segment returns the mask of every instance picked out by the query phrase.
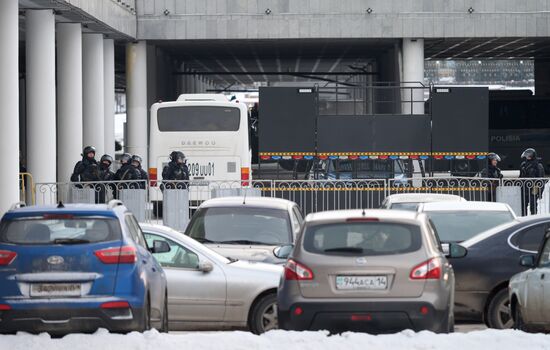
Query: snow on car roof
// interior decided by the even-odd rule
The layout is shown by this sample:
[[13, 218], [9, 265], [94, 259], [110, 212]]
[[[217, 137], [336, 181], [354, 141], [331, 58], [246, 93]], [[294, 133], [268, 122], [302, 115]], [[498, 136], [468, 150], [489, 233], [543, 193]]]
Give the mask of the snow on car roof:
[[276, 198], [264, 197], [247, 196], [246, 199], [242, 195], [237, 197], [226, 197], [211, 199], [206, 201], [201, 204], [200, 208], [223, 207], [235, 207], [246, 206], [266, 208], [282, 209], [286, 210], [293, 202], [283, 199]]
[[392, 203], [420, 203], [440, 201], [465, 201], [465, 199], [457, 195], [447, 194], [421, 193], [408, 193], [406, 194], [394, 194], [387, 197], [386, 196], [386, 200]]
[[480, 211], [511, 211], [510, 207], [504, 203], [493, 202], [473, 201], [465, 201], [463, 202], [435, 202], [425, 203], [420, 206], [419, 211], [423, 212], [432, 211], [469, 211], [473, 210]]

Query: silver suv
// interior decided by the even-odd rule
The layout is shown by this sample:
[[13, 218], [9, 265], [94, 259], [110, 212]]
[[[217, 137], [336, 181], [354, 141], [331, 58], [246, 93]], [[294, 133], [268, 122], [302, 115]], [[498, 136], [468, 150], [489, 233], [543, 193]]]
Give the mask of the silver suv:
[[[294, 248], [281, 248], [276, 252], [280, 257], [289, 256], [278, 292], [278, 316], [280, 328], [288, 330], [329, 330], [334, 333], [349, 331], [363, 331], [377, 333], [397, 332], [404, 329], [427, 330], [444, 333], [454, 331], [453, 303], [454, 297], [454, 273], [442, 250], [433, 228], [425, 214], [415, 212], [380, 210], [351, 210], [316, 213], [309, 215]], [[456, 258], [466, 256], [466, 248], [451, 243], [449, 255]]]

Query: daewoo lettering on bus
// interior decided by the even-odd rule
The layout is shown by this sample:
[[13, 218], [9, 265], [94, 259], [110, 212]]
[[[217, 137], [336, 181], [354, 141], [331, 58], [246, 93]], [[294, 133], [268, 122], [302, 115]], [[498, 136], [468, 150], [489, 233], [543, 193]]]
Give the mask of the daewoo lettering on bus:
[[[229, 102], [223, 94], [182, 94], [176, 101], [154, 103], [151, 108], [149, 174], [152, 185], [151, 199], [161, 201], [162, 197], [155, 180], [162, 180], [162, 169], [169, 161], [169, 153], [175, 150], [184, 152], [191, 179], [190, 200], [199, 201], [208, 199], [213, 183], [222, 182], [233, 182], [232, 187], [238, 186], [241, 180], [245, 186], [250, 179], [251, 155], [249, 143], [248, 114], [246, 104]], [[196, 189], [204, 186], [204, 191]]]

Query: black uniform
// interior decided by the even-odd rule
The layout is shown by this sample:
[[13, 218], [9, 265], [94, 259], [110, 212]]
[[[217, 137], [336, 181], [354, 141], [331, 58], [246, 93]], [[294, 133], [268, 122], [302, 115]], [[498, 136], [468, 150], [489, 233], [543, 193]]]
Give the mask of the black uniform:
[[481, 171], [480, 176], [483, 178], [496, 179], [494, 180], [489, 180], [488, 186], [488, 190], [489, 190], [487, 194], [488, 196], [487, 200], [495, 202], [496, 200], [496, 190], [499, 184], [499, 180], [503, 177], [499, 168], [493, 165], [489, 162], [488, 166]]
[[163, 181], [169, 181], [163, 186], [169, 189], [184, 189], [188, 187], [188, 183], [169, 183], [172, 181], [189, 181], [189, 171], [187, 165], [184, 163], [178, 163], [175, 161], [171, 161], [163, 168], [162, 177]]
[[99, 181], [98, 165], [97, 161], [93, 158], [87, 158], [85, 155], [82, 160], [76, 163], [73, 173], [70, 178], [71, 182], [82, 182]]
[[98, 167], [99, 171], [98, 170], [99, 181], [106, 182], [106, 183], [99, 184], [100, 188], [99, 189], [99, 202], [104, 204], [107, 191], [111, 190], [114, 195], [116, 189], [114, 183], [113, 183], [115, 175], [110, 168], [110, 164], [108, 165], [101, 162]]
[[491, 164], [489, 164], [487, 168], [483, 169], [481, 172], [481, 177], [486, 178], [491, 178], [500, 179], [504, 176], [501, 174], [501, 170], [498, 167], [494, 166]]
[[[523, 184], [522, 206], [523, 210], [523, 215], [527, 215], [527, 207], [529, 207], [529, 211], [532, 215], [537, 213], [537, 200], [541, 197], [544, 185], [544, 182], [535, 180], [528, 181]], [[522, 162], [520, 166], [520, 178], [543, 178], [545, 174], [543, 166], [537, 158], [529, 159]]]
[[137, 188], [137, 184], [136, 181], [139, 180], [139, 173], [135, 167], [128, 163], [125, 163], [118, 169], [113, 178], [117, 181], [129, 181], [126, 183], [117, 183], [119, 189]]
[[148, 175], [146, 171], [140, 166], [139, 167], [135, 167], [136, 170], [138, 175], [138, 180], [142, 180], [140, 181], [139, 181], [138, 185], [140, 189], [144, 189], [146, 188], [146, 184], [148, 180]]

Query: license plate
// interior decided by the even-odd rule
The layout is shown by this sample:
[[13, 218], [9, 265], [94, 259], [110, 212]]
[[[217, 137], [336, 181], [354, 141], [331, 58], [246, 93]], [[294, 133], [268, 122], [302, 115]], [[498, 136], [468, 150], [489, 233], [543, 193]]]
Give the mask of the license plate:
[[340, 290], [383, 290], [387, 289], [387, 276], [336, 276], [336, 288]]
[[46, 283], [42, 284], [32, 284], [30, 292], [31, 296], [37, 297], [50, 296], [81, 296], [81, 284], [75, 284], [53, 283]]
[[214, 177], [215, 175], [215, 166], [214, 162], [191, 162], [187, 164], [189, 172], [190, 177]]

